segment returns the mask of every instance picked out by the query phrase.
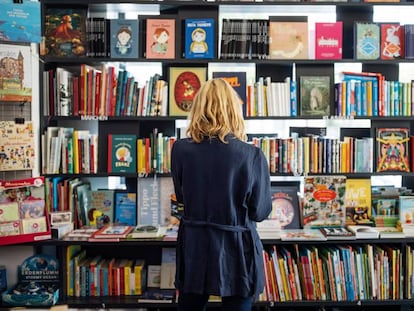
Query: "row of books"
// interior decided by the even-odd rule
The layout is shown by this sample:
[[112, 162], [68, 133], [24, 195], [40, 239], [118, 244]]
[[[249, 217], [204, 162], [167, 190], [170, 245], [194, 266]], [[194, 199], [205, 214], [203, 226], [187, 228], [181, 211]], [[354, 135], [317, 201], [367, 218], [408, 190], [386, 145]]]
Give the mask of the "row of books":
[[351, 245], [318, 247], [319, 246], [300, 246], [296, 244], [292, 247], [275, 247], [263, 252], [265, 267], [266, 280], [265, 291], [261, 298], [265, 301], [290, 301], [311, 300], [354, 301], [373, 299], [387, 299], [394, 300], [403, 298], [404, 289], [401, 284], [406, 272], [402, 269], [401, 263], [403, 259], [403, 254], [401, 250], [391, 246], [384, 246], [367, 244], [362, 246], [355, 246]]

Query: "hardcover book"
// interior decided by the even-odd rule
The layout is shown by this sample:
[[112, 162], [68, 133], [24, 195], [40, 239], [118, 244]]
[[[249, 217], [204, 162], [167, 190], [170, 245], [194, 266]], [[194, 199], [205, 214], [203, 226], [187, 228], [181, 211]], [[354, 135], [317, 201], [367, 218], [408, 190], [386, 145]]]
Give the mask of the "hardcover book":
[[117, 238], [126, 238], [133, 228], [134, 227], [132, 227], [128, 225], [112, 224], [108, 224], [100, 229], [94, 233], [93, 232], [92, 238], [98, 239]]
[[187, 116], [191, 108], [195, 95], [201, 86], [206, 80], [206, 74], [207, 72], [205, 67], [170, 67], [169, 72], [169, 116]]
[[388, 171], [400, 171], [409, 172], [410, 170], [409, 160], [410, 152], [409, 144], [410, 138], [409, 128], [377, 128], [376, 136], [377, 146], [376, 150], [377, 158], [377, 172]]
[[404, 26], [397, 23], [383, 23], [380, 25], [381, 33], [381, 53], [380, 58], [385, 60], [390, 59], [403, 59], [405, 50], [404, 45], [404, 38], [405, 34], [404, 30]]
[[356, 239], [355, 234], [345, 227], [332, 228], [326, 227], [328, 228], [323, 227], [325, 228], [320, 228], [320, 230], [325, 237], [329, 240], [354, 240]]
[[119, 18], [110, 20], [110, 38], [111, 54], [111, 58], [133, 58], [138, 59], [139, 55], [138, 50], [138, 40], [139, 36], [138, 29], [138, 19], [125, 19], [124, 14], [120, 14]]
[[320, 230], [316, 229], [312, 229], [306, 228], [308, 229], [292, 229], [282, 230], [280, 236], [281, 240], [284, 241], [324, 241], [328, 239], [322, 234]]
[[336, 22], [315, 22], [315, 59], [342, 59], [343, 28], [343, 24], [340, 20]]
[[175, 59], [175, 43], [176, 39], [175, 32], [175, 26], [176, 20], [172, 18], [146, 18], [146, 52], [145, 57], [148, 59]]
[[126, 191], [117, 190], [115, 193], [115, 208], [114, 223], [132, 226], [137, 226], [137, 197], [136, 193], [133, 193]]
[[414, 225], [414, 196], [400, 196], [399, 199], [399, 218], [402, 225]]
[[64, 8], [66, 9], [47, 7], [45, 14], [44, 37], [46, 38], [45, 45], [45, 55], [60, 57], [75, 57], [84, 56], [87, 51], [86, 28], [87, 8], [80, 7], [78, 8]]
[[221, 78], [227, 81], [232, 86], [239, 96], [241, 101], [242, 101], [243, 105], [242, 104], [243, 115], [246, 116], [247, 112], [246, 94], [247, 90], [247, 83], [246, 72], [216, 72], [216, 71], [212, 73], [212, 77], [215, 78]]
[[44, 215], [43, 217], [35, 218], [23, 219], [21, 220], [22, 228], [22, 233], [24, 234], [39, 233], [48, 231], [46, 218]]
[[91, 190], [91, 207], [88, 212], [88, 218], [91, 225], [95, 225], [101, 223], [114, 223], [114, 204], [115, 206], [114, 196], [115, 190], [97, 189], [99, 190]]
[[215, 20], [211, 18], [204, 19], [185, 19], [185, 52], [184, 54], [185, 58], [190, 59], [196, 58], [211, 59], [215, 57], [215, 44], [216, 40], [215, 35]]
[[136, 173], [136, 152], [137, 136], [133, 134], [108, 134], [108, 173], [121, 172], [132, 173]]
[[345, 197], [346, 215], [346, 225], [352, 224], [372, 224], [371, 215], [371, 180], [368, 178], [354, 179], [348, 178], [346, 181], [346, 193]]
[[404, 39], [405, 57], [407, 59], [414, 59], [414, 24], [407, 24], [405, 25], [404, 26], [404, 31], [405, 35]]
[[276, 16], [274, 17], [270, 17], [269, 28], [269, 55], [270, 59], [309, 59], [309, 53], [308, 22], [306, 16]]
[[26, 200], [20, 203], [20, 218], [23, 219], [37, 218], [45, 216], [45, 201], [43, 200]]
[[356, 239], [374, 239], [379, 238], [379, 231], [374, 227], [366, 225], [348, 225], [347, 227], [349, 230], [355, 234]]
[[331, 97], [330, 76], [300, 76], [300, 102], [301, 116], [327, 116], [331, 115], [331, 111], [330, 107], [331, 101]]
[[20, 219], [19, 214], [19, 207], [18, 202], [6, 202], [4, 203], [0, 203], [0, 222], [6, 222], [18, 220]]
[[380, 39], [381, 41], [380, 32], [380, 28], [379, 24], [366, 22], [356, 22], [354, 28], [355, 40], [354, 38], [355, 54], [355, 59], [360, 60], [374, 60], [380, 58]]
[[310, 176], [305, 178], [304, 193], [302, 213], [304, 228], [337, 227], [345, 227], [345, 208], [346, 176], [337, 176], [331, 175], [333, 176]]

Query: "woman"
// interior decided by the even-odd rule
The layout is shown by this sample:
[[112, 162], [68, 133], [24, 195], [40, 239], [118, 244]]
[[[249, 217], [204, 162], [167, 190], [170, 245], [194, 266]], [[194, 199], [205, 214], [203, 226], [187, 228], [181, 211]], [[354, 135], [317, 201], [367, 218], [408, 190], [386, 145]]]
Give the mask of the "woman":
[[195, 97], [189, 116], [188, 138], [179, 140], [173, 145], [172, 156], [172, 173], [177, 201], [184, 205], [184, 211], [180, 224], [177, 247], [177, 261], [176, 286], [179, 291], [179, 310], [204, 310], [209, 295], [217, 295], [222, 297], [223, 310], [251, 310], [252, 301], [260, 294], [264, 287], [264, 280], [262, 256], [262, 245], [255, 227], [255, 222], [265, 220], [271, 211], [270, 179], [268, 165], [261, 150], [245, 142], [246, 136], [240, 100], [234, 90], [224, 79], [213, 79], [206, 82], [199, 90]]

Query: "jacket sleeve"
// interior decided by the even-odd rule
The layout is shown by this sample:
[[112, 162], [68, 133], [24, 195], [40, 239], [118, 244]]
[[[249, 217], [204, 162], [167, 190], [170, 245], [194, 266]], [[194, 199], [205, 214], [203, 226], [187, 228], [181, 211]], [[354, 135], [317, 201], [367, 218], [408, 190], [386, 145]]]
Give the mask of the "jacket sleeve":
[[250, 219], [254, 221], [259, 222], [267, 218], [271, 211], [272, 207], [272, 203], [270, 191], [270, 179], [269, 168], [266, 160], [261, 150], [257, 149], [255, 158], [253, 162], [252, 171], [252, 181], [251, 194], [248, 200], [248, 207], [249, 209], [248, 214]]
[[176, 154], [178, 153], [177, 142], [175, 142], [172, 148], [171, 155], [171, 171], [174, 187], [176, 198], [178, 203], [184, 203], [183, 201], [182, 184], [182, 172], [181, 163], [179, 160], [179, 156]]

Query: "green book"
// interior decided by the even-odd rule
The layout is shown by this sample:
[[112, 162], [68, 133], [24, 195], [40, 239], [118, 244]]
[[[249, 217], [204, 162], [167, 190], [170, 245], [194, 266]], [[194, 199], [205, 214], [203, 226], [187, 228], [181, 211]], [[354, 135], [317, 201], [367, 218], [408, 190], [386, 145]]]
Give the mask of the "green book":
[[136, 162], [136, 156], [137, 136], [133, 134], [108, 134], [108, 173], [124, 172], [127, 173], [137, 173]]

